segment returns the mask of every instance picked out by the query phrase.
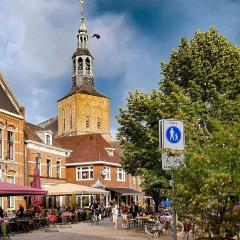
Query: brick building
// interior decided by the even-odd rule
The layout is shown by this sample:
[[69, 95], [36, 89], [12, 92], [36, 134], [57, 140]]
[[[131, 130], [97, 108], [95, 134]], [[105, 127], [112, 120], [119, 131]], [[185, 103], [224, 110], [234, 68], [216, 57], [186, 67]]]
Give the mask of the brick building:
[[28, 174], [27, 181], [27, 185], [32, 184], [33, 178], [34, 168], [37, 166], [39, 170], [42, 186], [55, 183], [66, 183], [66, 158], [70, 156], [71, 152], [72, 151], [64, 149], [57, 144], [52, 136], [53, 134], [51, 130], [46, 130], [36, 125], [31, 124], [26, 122], [24, 131], [25, 135], [25, 139], [26, 169]]
[[[0, 181], [5, 182], [14, 183], [22, 185], [26, 182], [24, 154], [24, 134], [25, 116], [24, 109], [19, 103], [1, 74], [0, 75]], [[18, 207], [18, 203], [23, 202], [23, 197], [5, 197], [0, 199], [0, 205], [5, 209], [13, 209]]]

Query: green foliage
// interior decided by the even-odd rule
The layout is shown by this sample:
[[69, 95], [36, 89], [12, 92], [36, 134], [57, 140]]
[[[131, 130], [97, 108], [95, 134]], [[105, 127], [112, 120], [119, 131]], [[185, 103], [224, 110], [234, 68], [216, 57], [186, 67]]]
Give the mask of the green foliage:
[[125, 108], [121, 109], [117, 118], [120, 125], [118, 136], [123, 150], [123, 163], [127, 171], [133, 175], [140, 174], [143, 179], [142, 187], [150, 195], [156, 197], [161, 195], [168, 185], [169, 172], [161, 170], [161, 164], [158, 135], [158, 120], [172, 118], [184, 121], [186, 149], [185, 148], [186, 165], [178, 170], [177, 178], [178, 182], [177, 191], [179, 209], [200, 215], [203, 219], [207, 218], [206, 225], [216, 233], [224, 232], [229, 224], [229, 214], [233, 207], [233, 202], [229, 200], [235, 197], [239, 197], [240, 165], [239, 127], [240, 111], [240, 50], [217, 32], [216, 28], [212, 28], [207, 32], [196, 32], [194, 38], [190, 41], [183, 38], [178, 49], [173, 51], [168, 63], [162, 63], [163, 78], [160, 84], [160, 91], [153, 91], [149, 94], [138, 91], [129, 94]]

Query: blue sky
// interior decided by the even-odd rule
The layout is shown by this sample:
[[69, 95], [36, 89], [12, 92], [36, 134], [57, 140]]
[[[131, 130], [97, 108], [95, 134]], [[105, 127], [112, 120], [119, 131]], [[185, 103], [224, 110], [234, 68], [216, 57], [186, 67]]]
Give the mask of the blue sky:
[[[185, 36], [190, 39], [193, 35], [195, 30], [207, 30], [212, 26], [216, 26], [220, 33], [226, 36], [230, 41], [239, 46], [240, 36], [240, 0], [109, 0], [86, 0], [85, 13], [89, 34], [98, 33], [102, 36], [100, 40], [90, 39], [90, 46], [91, 52], [95, 59], [95, 81], [97, 89], [111, 98], [111, 128], [114, 135], [118, 126], [114, 117], [118, 112], [119, 107], [123, 106], [129, 91], [139, 90], [146, 91], [157, 88], [161, 77], [160, 60], [167, 61], [173, 48], [177, 48], [181, 37]], [[76, 36], [80, 20], [79, 0], [0, 0], [0, 69], [20, 102], [26, 109], [26, 117], [28, 121], [35, 123], [43, 121], [57, 114], [57, 106], [56, 101], [68, 92], [71, 86], [71, 57], [76, 48]]]

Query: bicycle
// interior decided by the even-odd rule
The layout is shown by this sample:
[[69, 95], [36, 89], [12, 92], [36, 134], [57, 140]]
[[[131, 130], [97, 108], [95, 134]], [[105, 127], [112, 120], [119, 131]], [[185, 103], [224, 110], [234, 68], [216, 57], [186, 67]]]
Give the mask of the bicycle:
[[[158, 216], [160, 217], [156, 217], [153, 221], [149, 221], [149, 222], [145, 224], [144, 230], [146, 237], [151, 238], [149, 239], [154, 239], [160, 236], [164, 231], [169, 231], [172, 235], [173, 231], [173, 225], [172, 216]], [[182, 234], [184, 230], [183, 224], [179, 221], [178, 220], [176, 224], [177, 230], [177, 234], [178, 236]]]
[[91, 220], [90, 221], [91, 225], [98, 224], [100, 224], [101, 218], [100, 212], [96, 209], [94, 209], [91, 216]]

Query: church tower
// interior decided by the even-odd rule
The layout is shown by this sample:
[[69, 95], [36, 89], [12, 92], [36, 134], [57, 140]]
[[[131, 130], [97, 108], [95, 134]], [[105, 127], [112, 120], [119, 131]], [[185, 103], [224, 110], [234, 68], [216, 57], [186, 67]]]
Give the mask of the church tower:
[[94, 86], [95, 82], [94, 77], [94, 59], [89, 50], [89, 37], [83, 11], [84, 0], [81, 0], [81, 21], [77, 36], [77, 48], [72, 57], [72, 88], [68, 94], [58, 101], [58, 136], [71, 136], [92, 133], [101, 133], [106, 140], [110, 140], [110, 99], [96, 90]]

